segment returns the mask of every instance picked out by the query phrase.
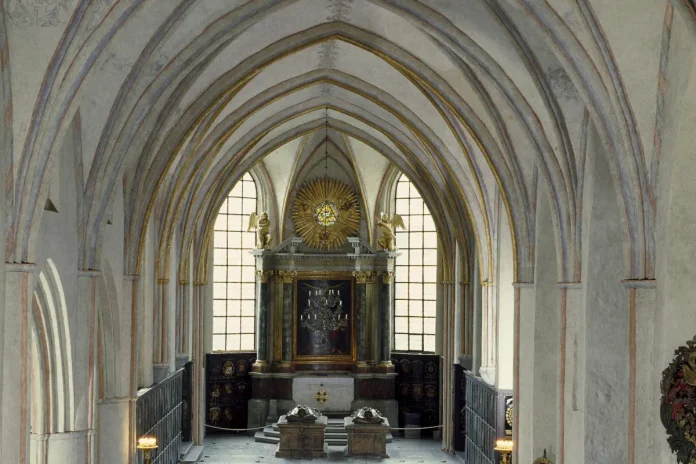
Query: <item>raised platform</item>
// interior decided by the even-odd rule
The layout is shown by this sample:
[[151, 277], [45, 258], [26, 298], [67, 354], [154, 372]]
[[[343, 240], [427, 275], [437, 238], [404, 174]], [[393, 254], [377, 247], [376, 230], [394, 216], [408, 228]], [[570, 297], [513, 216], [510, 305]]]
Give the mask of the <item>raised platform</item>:
[[[334, 417], [339, 414], [325, 414], [329, 417], [328, 424], [325, 430], [325, 443], [330, 446], [347, 446], [347, 433], [344, 426], [344, 417], [351, 415], [346, 413], [340, 417]], [[254, 437], [255, 441], [261, 443], [278, 444], [280, 436], [277, 423], [268, 426], [261, 431], [257, 431]], [[391, 433], [387, 433], [387, 443], [391, 443], [393, 440]]]

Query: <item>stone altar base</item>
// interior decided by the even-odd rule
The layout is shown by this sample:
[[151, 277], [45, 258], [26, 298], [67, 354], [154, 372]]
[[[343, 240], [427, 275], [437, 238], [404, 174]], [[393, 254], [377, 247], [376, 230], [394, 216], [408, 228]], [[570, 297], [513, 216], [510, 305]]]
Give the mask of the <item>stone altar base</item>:
[[388, 420], [385, 418], [384, 423], [378, 424], [357, 424], [353, 422], [353, 417], [345, 417], [344, 422], [348, 438], [348, 444], [345, 450], [345, 455], [349, 457], [358, 456], [370, 456], [386, 458], [389, 457], [386, 451], [387, 435], [390, 429]]
[[308, 459], [317, 458], [326, 458], [328, 455], [328, 446], [324, 441], [324, 432], [329, 419], [325, 416], [321, 416], [313, 423], [291, 422], [287, 421], [286, 415], [282, 415], [278, 422], [278, 427], [280, 434], [280, 440], [275, 455], [275, 457]]

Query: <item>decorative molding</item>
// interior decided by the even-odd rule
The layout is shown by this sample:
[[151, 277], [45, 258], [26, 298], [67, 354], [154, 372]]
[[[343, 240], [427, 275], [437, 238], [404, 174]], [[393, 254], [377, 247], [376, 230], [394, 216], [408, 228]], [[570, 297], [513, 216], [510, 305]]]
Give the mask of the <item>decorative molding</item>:
[[280, 283], [289, 284], [293, 283], [297, 276], [297, 271], [287, 271], [282, 270], [276, 271], [275, 280]]
[[5, 268], [6, 272], [25, 272], [32, 273], [36, 271], [36, 264], [32, 263], [6, 263]]
[[255, 274], [257, 279], [260, 283], [268, 283], [270, 278], [274, 275], [274, 271], [270, 271], [256, 270]]
[[376, 273], [372, 271], [355, 271], [351, 274], [355, 277], [357, 284], [367, 284], [376, 282]]
[[392, 283], [394, 278], [395, 273], [392, 271], [388, 271], [384, 272], [379, 273], [382, 279], [382, 283], [388, 285]]
[[656, 289], [657, 281], [653, 279], [627, 279], [621, 281], [625, 288], [631, 288], [652, 289]]
[[533, 288], [535, 287], [535, 283], [533, 282], [513, 282], [513, 284], [512, 284], [514, 288]]
[[78, 277], [90, 277], [94, 278], [95, 277], [100, 277], [103, 273], [99, 270], [78, 270]]
[[558, 282], [558, 287], [561, 288], [581, 289], [582, 287], [582, 282]]
[[179, 284], [183, 286], [189, 285], [190, 283], [190, 281], [188, 280], [179, 280]]
[[157, 281], [158, 284], [167, 284], [169, 283], [169, 279], [167, 278], [158, 278]]

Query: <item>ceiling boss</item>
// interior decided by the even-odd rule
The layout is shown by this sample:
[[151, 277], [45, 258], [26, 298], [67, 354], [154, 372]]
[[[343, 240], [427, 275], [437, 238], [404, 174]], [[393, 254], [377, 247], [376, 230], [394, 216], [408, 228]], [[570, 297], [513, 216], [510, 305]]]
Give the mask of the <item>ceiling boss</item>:
[[336, 179], [321, 178], [307, 182], [300, 188], [294, 201], [291, 216], [296, 233], [300, 236], [309, 247], [328, 250], [339, 248], [351, 236], [356, 236], [360, 225], [361, 215], [357, 196], [352, 187]]

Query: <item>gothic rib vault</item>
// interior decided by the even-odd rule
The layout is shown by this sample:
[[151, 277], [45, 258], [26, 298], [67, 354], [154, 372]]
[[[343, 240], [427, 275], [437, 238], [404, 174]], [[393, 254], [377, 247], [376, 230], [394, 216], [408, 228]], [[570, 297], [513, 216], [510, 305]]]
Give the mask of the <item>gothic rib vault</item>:
[[[591, 344], [619, 353], [614, 365], [627, 365], [621, 461], [672, 462], [656, 417], [656, 372], [675, 348], [696, 332], [682, 321], [688, 297], [689, 227], [694, 224], [687, 153], [693, 139], [686, 128], [693, 121], [695, 8], [692, 0], [552, 0], [262, 0], [240, 1], [186, 0], [6, 0], [0, 4], [1, 139], [6, 186], [0, 194], [1, 222], [6, 232], [2, 339], [2, 419], [0, 423], [2, 462], [27, 462], [31, 449], [29, 434], [30, 356], [26, 341], [43, 310], [61, 303], [32, 307], [34, 287], [52, 259], [64, 283], [67, 317], [57, 311], [46, 320], [69, 320], [75, 330], [60, 330], [62, 343], [54, 343], [49, 329], [36, 335], [61, 351], [73, 337], [71, 362], [61, 358], [45, 372], [71, 370], [74, 394], [55, 384], [47, 408], [75, 415], [52, 427], [49, 419], [44, 433], [85, 431], [85, 460], [119, 463], [133, 449], [135, 436], [121, 432], [134, 416], [133, 398], [152, 368], [151, 350], [163, 364], [178, 348], [202, 357], [203, 308], [190, 324], [186, 340], [151, 340], [137, 328], [150, 313], [161, 316], [169, 299], [204, 308], [214, 219], [229, 189], [251, 169], [277, 227], [288, 210], [287, 197], [295, 175], [283, 179], [272, 167], [287, 159], [307, 160], [320, 144], [327, 114], [331, 141], [367, 180], [371, 158], [385, 157], [393, 166], [361, 185], [370, 217], [388, 207], [389, 189], [402, 171], [418, 187], [436, 222], [443, 259], [440, 280], [444, 287], [462, 283], [480, 294], [483, 326], [451, 329], [467, 320], [456, 289], [446, 290], [441, 351], [447, 366], [464, 354], [477, 357], [490, 382], [514, 389], [518, 408], [515, 433], [520, 462], [527, 462], [550, 439], [557, 462], [601, 462], [616, 455], [593, 452], [609, 446], [588, 430], [603, 417], [581, 398], [588, 392], [604, 398], [616, 385], [594, 392], [589, 384], [603, 385], [605, 371], [590, 366], [601, 358]], [[120, 445], [99, 447], [100, 409], [119, 413], [123, 423], [111, 424]], [[548, 360], [559, 389], [548, 406], [533, 399], [552, 390], [533, 385]], [[616, 331], [600, 332], [605, 313], [586, 309], [605, 305], [624, 309], [627, 318], [607, 321]], [[540, 408], [551, 408], [556, 431], [533, 432]], [[623, 333], [628, 351], [602, 342]], [[446, 425], [443, 448], [452, 450], [451, 427]], [[559, 309], [546, 319], [540, 302]], [[444, 399], [445, 421], [453, 421], [450, 402]], [[599, 278], [605, 276], [619, 287], [606, 290]], [[48, 199], [57, 204], [58, 215], [44, 209]], [[542, 348], [554, 353], [555, 361], [538, 354]], [[558, 336], [539, 341], [546, 328]], [[376, 243], [374, 222], [366, 233]], [[451, 374], [445, 369], [444, 385], [451, 386]], [[603, 267], [602, 255], [616, 259]]]

